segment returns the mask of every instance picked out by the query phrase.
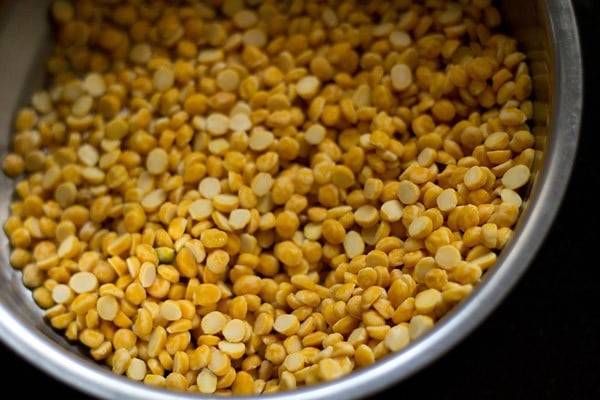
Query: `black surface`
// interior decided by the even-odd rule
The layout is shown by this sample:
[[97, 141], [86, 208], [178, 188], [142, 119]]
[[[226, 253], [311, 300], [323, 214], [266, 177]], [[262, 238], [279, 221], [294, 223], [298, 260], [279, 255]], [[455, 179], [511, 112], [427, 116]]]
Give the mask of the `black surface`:
[[[375, 398], [478, 399], [600, 399], [600, 257], [598, 253], [600, 238], [600, 197], [594, 193], [600, 185], [597, 139], [600, 118], [599, 106], [600, 88], [598, 84], [595, 50], [600, 31], [600, 2], [593, 0], [573, 0], [577, 12], [584, 56], [585, 88], [585, 104], [579, 152], [568, 192], [561, 210], [545, 243], [521, 281], [488, 319], [454, 349], [430, 366], [403, 382], [380, 394]], [[22, 396], [34, 395], [41, 390], [44, 396], [89, 399], [84, 395], [42, 373], [0, 344], [4, 386], [16, 388]], [[11, 383], [13, 379], [26, 381], [27, 385]]]

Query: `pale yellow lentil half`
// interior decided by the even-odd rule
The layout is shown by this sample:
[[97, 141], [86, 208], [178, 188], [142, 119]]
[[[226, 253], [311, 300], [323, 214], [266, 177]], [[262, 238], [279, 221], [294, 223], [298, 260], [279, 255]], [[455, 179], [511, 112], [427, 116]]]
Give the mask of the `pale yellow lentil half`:
[[433, 328], [436, 322], [470, 293], [510, 239], [531, 177], [535, 141], [530, 129], [532, 83], [526, 57], [515, 38], [501, 31], [501, 15], [491, 0], [397, 0], [261, 1], [251, 0], [145, 1], [56, 0], [49, 11], [57, 38], [47, 65], [49, 85], [37, 91], [15, 116], [12, 147], [1, 163], [4, 173], [15, 180], [15, 197], [3, 226], [11, 245], [10, 260], [52, 327], [89, 348], [90, 357], [129, 379], [177, 391], [229, 394], [270, 393], [336, 379], [401, 350]]

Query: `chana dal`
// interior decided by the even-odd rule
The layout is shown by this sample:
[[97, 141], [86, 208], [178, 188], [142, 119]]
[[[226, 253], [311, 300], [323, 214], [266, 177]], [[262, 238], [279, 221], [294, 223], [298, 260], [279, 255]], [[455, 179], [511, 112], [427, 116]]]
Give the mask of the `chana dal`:
[[86, 346], [92, 359], [133, 380], [177, 391], [229, 394], [271, 393], [337, 379], [398, 352], [436, 326], [436, 322], [471, 292], [511, 238], [531, 176], [535, 140], [530, 130], [532, 81], [526, 58], [516, 39], [502, 31], [502, 16], [491, 0], [294, 1], [246, 0], [164, 1], [56, 0], [48, 11], [57, 39], [46, 65], [49, 83], [15, 114], [11, 149], [2, 162], [3, 173], [15, 180], [15, 197], [3, 226], [11, 246], [10, 261], [51, 325], [70, 341]]

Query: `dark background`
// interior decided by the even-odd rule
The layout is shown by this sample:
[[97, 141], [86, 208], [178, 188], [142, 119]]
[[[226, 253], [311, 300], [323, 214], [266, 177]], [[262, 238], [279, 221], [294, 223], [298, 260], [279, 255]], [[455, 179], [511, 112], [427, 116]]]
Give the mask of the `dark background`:
[[[600, 125], [600, 92], [595, 61], [600, 22], [600, 2], [593, 0], [572, 0], [576, 9], [584, 58], [585, 96], [580, 145], [575, 167], [564, 203], [551, 231], [528, 271], [497, 309], [474, 331], [455, 348], [432, 364], [407, 380], [374, 397], [380, 399], [399, 396], [403, 398], [470, 399], [574, 399], [600, 399], [600, 256], [597, 251], [600, 241], [600, 197], [595, 193], [600, 185], [598, 162], [600, 149], [597, 145]], [[51, 378], [20, 358], [0, 343], [0, 359], [4, 367], [3, 380], [18, 379], [33, 383], [17, 387], [22, 396], [33, 395], [41, 389], [47, 397], [90, 399], [81, 393]]]

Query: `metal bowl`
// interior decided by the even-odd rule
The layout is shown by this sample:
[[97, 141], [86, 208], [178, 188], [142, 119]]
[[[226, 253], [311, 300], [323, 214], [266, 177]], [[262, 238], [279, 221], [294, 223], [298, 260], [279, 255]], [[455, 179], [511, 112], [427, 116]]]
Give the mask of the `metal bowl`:
[[[432, 330], [403, 350], [349, 376], [327, 383], [276, 394], [261, 395], [261, 398], [285, 400], [344, 398], [351, 399], [365, 398], [404, 380], [435, 361], [465, 338], [487, 318], [509, 293], [531, 263], [550, 229], [559, 209], [570, 178], [578, 143], [583, 97], [582, 62], [578, 32], [572, 4], [567, 0], [526, 1], [506, 0], [498, 3], [509, 31], [519, 39], [529, 58], [534, 88], [534, 118], [532, 131], [536, 136], [539, 153], [524, 209], [510, 243], [500, 254], [494, 267], [487, 272], [471, 294], [440, 320]], [[92, 396], [105, 399], [200, 399], [198, 394], [177, 393], [144, 385], [114, 374], [105, 367], [94, 362], [79, 348], [74, 346], [44, 322], [43, 313], [33, 301], [29, 290], [23, 286], [20, 272], [12, 268], [9, 262], [9, 243], [6, 235], [0, 235], [0, 340], [24, 359], [59, 381]], [[48, 53], [51, 34], [46, 17], [48, 1], [23, 0], [0, 3], [0, 54], [4, 55], [0, 68], [0, 126], [5, 133], [0, 138], [0, 156], [5, 155], [9, 146], [12, 117], [16, 111], [43, 82], [43, 59]], [[12, 195], [12, 181], [0, 175], [0, 220], [6, 220]]]

